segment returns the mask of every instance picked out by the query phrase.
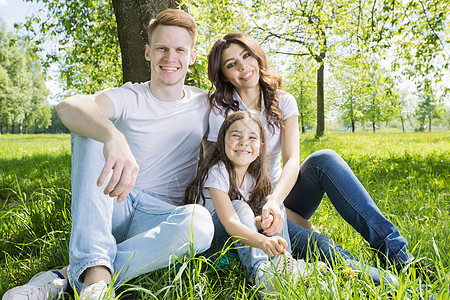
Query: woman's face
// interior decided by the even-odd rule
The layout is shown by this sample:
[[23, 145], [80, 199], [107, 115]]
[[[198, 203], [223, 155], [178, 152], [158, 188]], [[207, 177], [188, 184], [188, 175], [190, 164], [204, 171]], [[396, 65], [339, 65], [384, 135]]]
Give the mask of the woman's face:
[[237, 91], [244, 89], [259, 88], [259, 65], [257, 59], [251, 55], [249, 51], [240, 45], [232, 42], [229, 47], [222, 52], [221, 59], [221, 63], [220, 67], [223, 74], [227, 81], [231, 83], [235, 87]]

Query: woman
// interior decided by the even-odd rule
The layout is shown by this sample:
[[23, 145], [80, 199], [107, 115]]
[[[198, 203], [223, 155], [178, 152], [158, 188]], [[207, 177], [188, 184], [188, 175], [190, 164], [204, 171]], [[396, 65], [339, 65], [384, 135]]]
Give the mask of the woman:
[[[281, 78], [269, 68], [265, 54], [260, 45], [251, 37], [238, 33], [230, 33], [217, 41], [211, 50], [208, 59], [208, 68], [209, 78], [216, 90], [209, 96], [212, 109], [210, 116], [208, 141], [215, 142], [220, 127], [227, 115], [238, 110], [255, 110], [259, 112], [267, 131], [268, 137], [267, 153], [273, 187], [273, 192], [268, 196], [261, 215], [263, 222], [270, 216], [274, 219], [264, 230], [269, 235], [280, 232], [284, 220], [280, 208], [283, 202], [287, 209], [290, 238], [293, 246], [293, 252], [305, 259], [308, 249], [318, 249], [320, 259], [330, 263], [343, 262], [352, 268], [361, 270], [361, 265], [347, 252], [324, 236], [318, 233], [308, 220], [312, 216], [326, 193], [341, 216], [360, 233], [379, 254], [380, 259], [384, 262], [390, 262], [400, 269], [415, 259], [407, 249], [407, 241], [400, 234], [395, 226], [384, 217], [362, 185], [342, 158], [332, 150], [322, 150], [314, 153], [304, 161], [299, 169], [299, 146], [298, 109], [294, 97], [281, 90]], [[370, 272], [374, 280], [378, 281], [378, 271], [373, 268], [363, 268], [365, 272]], [[280, 153], [283, 159], [283, 168], [281, 168]]]

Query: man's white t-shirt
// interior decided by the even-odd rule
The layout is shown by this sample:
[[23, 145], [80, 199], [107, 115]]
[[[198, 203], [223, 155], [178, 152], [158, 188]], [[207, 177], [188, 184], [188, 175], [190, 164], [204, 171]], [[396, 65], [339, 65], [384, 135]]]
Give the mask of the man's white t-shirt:
[[139, 172], [136, 183], [135, 188], [152, 192], [171, 200], [173, 204], [180, 204], [186, 187], [195, 177], [202, 139], [205, 135], [208, 127], [208, 117], [210, 110], [207, 98], [207, 92], [198, 88], [186, 86], [183, 87], [184, 97], [176, 102], [166, 102], [153, 97], [149, 87], [149, 82], [143, 83], [127, 83], [119, 88], [114, 88], [103, 91], [113, 103], [115, 110], [115, 115], [111, 120], [115, 125], [125, 136], [133, 154], [139, 166]]
[[[225, 165], [222, 161], [212, 167], [208, 172], [207, 178], [205, 182], [204, 189], [203, 193], [205, 198], [205, 206], [211, 213], [215, 211], [211, 198], [210, 194], [207, 188], [214, 188], [222, 191], [228, 194], [230, 187], [229, 174], [226, 169]], [[238, 199], [248, 202], [255, 185], [255, 180], [250, 174], [246, 173], [242, 184], [239, 191], [244, 199]], [[230, 199], [233, 200], [239, 200], [237, 199]]]
[[[265, 128], [267, 136], [266, 150], [271, 179], [274, 187], [281, 176], [282, 169], [281, 166], [281, 154], [282, 150], [281, 143], [281, 130], [275, 126], [273, 131], [270, 129], [267, 123], [263, 96], [261, 96], [261, 107], [260, 116]], [[279, 99], [279, 106], [284, 119], [285, 120], [292, 116], [298, 116], [299, 112], [295, 98], [290, 94], [278, 90], [277, 95]], [[226, 117], [224, 111], [220, 111], [216, 109], [212, 109], [209, 118], [209, 132], [207, 140], [215, 143], [217, 140], [219, 130]], [[245, 111], [249, 110], [248, 109], [240, 98], [238, 93], [234, 89], [233, 99], [239, 103], [239, 109]]]

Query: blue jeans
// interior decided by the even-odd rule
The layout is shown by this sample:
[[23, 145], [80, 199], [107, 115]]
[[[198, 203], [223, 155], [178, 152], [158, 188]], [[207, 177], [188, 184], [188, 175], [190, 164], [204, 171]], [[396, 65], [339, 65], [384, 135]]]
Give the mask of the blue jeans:
[[[331, 150], [321, 150], [312, 154], [302, 163], [296, 184], [285, 201], [285, 206], [307, 219], [311, 217], [321, 202], [325, 192], [333, 205], [341, 216], [368, 241], [372, 248], [378, 250], [378, 255], [383, 262], [389, 261], [399, 268], [413, 259], [413, 257], [407, 248], [408, 243], [393, 224], [385, 218], [372, 199], [345, 161], [335, 152]], [[293, 252], [304, 256], [308, 247], [312, 248], [319, 247], [324, 253], [320, 258], [325, 261], [337, 261], [344, 259], [351, 267], [355, 262], [354, 258], [346, 251], [323, 235], [311, 234], [309, 230], [304, 230], [294, 224], [289, 223], [291, 241], [294, 246]], [[342, 258], [337, 259], [335, 254]], [[335, 249], [330, 251], [327, 249]]]
[[120, 203], [102, 192], [109, 179], [106, 180], [103, 187], [97, 187], [96, 182], [104, 164], [104, 158], [102, 154], [103, 144], [91, 139], [72, 134], [72, 226], [70, 243], [69, 266], [68, 270], [70, 282], [74, 289], [81, 291], [83, 283], [84, 272], [87, 268], [95, 266], [106, 266], [112, 274], [117, 273], [117, 278], [114, 284], [118, 285], [141, 274], [168, 266], [172, 260], [172, 256], [180, 256], [186, 253], [190, 253], [191, 244], [195, 254], [205, 251], [210, 246], [213, 236], [213, 225], [210, 213], [203, 207], [199, 205], [176, 206], [169, 200], [147, 191], [133, 190], [124, 202]]
[[[239, 258], [247, 273], [247, 276], [251, 282], [254, 278], [260, 264], [268, 262], [270, 257], [263, 251], [261, 249], [248, 246], [240, 242], [230, 238], [218, 217], [215, 211], [212, 215], [214, 226], [214, 236], [211, 248], [204, 253], [205, 256], [213, 257], [218, 254], [224, 249], [229, 248], [237, 251]], [[239, 200], [233, 200], [232, 204], [242, 223], [256, 232], [258, 232], [255, 221], [255, 216], [251, 208], [245, 201]], [[281, 235], [288, 243], [287, 252], [291, 253], [291, 246], [288, 233], [287, 223], [285, 222]], [[283, 205], [282, 210], [286, 219], [286, 213]]]

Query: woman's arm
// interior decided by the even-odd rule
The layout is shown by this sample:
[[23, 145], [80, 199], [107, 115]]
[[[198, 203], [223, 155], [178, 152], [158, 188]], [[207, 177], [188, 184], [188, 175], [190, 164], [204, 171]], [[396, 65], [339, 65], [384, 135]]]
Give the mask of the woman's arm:
[[[284, 127], [281, 132], [281, 140], [283, 164], [282, 172], [278, 183], [274, 189], [272, 194], [267, 197], [267, 202], [264, 206], [262, 212], [262, 226], [266, 233], [269, 235], [277, 234], [281, 232], [283, 225], [285, 221], [280, 208], [286, 198], [295, 184], [299, 173], [300, 157], [299, 132], [298, 123], [298, 116], [292, 116], [284, 121]], [[267, 219], [270, 213], [275, 218], [271, 224], [267, 224], [263, 221]], [[266, 228], [265, 226], [270, 226]]]
[[287, 247], [287, 242], [282, 238], [278, 236], [268, 237], [252, 230], [243, 224], [240, 220], [233, 206], [228, 194], [218, 189], [212, 188], [208, 188], [217, 214], [227, 233], [234, 238], [238, 238], [243, 243], [249, 246], [261, 249], [267, 254], [271, 256], [278, 254], [284, 253], [284, 251]]

